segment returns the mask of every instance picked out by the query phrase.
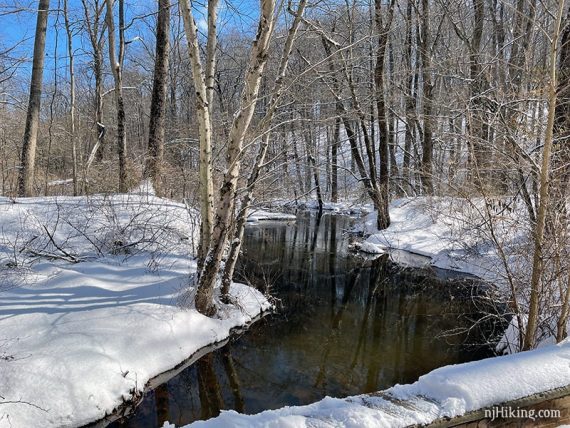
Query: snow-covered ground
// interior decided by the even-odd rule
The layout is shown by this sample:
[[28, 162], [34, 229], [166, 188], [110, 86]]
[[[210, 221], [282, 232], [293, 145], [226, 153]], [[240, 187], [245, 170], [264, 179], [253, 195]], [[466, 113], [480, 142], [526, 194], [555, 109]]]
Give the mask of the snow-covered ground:
[[231, 290], [237, 305], [221, 305], [216, 319], [208, 318], [198, 313], [193, 307], [188, 277], [196, 267], [191, 257], [197, 222], [195, 216], [182, 205], [142, 192], [109, 197], [0, 199], [0, 427], [50, 427], [79, 426], [104, 417], [123, 402], [139, 395], [150, 379], [182, 362], [203, 347], [226, 339], [234, 327], [245, 325], [271, 306], [262, 294], [242, 284], [233, 284]]
[[[345, 200], [347, 201], [333, 202], [323, 202], [323, 210], [329, 212], [337, 214], [356, 214], [358, 215], [370, 213], [375, 210], [371, 203], [364, 203], [354, 200]], [[266, 205], [271, 208], [294, 208], [312, 210], [318, 210], [319, 206], [317, 200], [311, 199], [305, 200], [274, 200], [265, 204]]]
[[293, 214], [277, 212], [270, 211], [259, 209], [254, 209], [248, 214], [247, 221], [249, 223], [256, 223], [262, 221], [292, 221], [296, 220], [296, 216]]
[[[514, 316], [497, 349], [501, 352], [517, 352], [519, 348], [519, 318], [524, 330], [528, 305], [533, 251], [532, 231], [523, 202], [514, 199], [430, 197], [396, 199], [390, 206], [391, 225], [385, 230], [379, 231], [376, 227], [376, 213], [367, 215], [360, 227], [366, 239], [354, 245], [358, 250], [374, 254], [389, 253], [394, 260], [408, 265], [425, 266], [426, 258], [432, 266], [474, 275], [494, 285], [503, 298], [513, 300], [513, 291], [521, 311], [520, 316]], [[555, 343], [553, 334], [556, 330], [556, 321], [561, 299], [559, 290], [555, 287], [544, 291], [542, 309], [545, 320], [539, 328], [537, 339], [539, 347]], [[402, 251], [419, 256], [415, 258], [403, 255]]]
[[[219, 417], [204, 421], [199, 421], [187, 426], [196, 428], [249, 427], [293, 428], [320, 427], [382, 427], [393, 428], [430, 423], [438, 419], [456, 417], [469, 412], [570, 385], [570, 339], [562, 343], [527, 352], [439, 368], [421, 377], [413, 384], [395, 386], [379, 393], [349, 397], [343, 399], [327, 397], [320, 401], [306, 406], [287, 407], [276, 410], [270, 410], [254, 415], [245, 415], [232, 411], [223, 411]], [[171, 424], [166, 423], [163, 427], [174, 428]]]
[[[507, 210], [498, 205], [489, 207], [485, 205], [485, 201], [448, 198], [408, 198], [395, 200], [390, 207], [391, 226], [383, 231], [376, 230], [376, 214], [372, 213], [367, 216], [362, 230], [367, 237], [359, 246], [359, 250], [370, 253], [382, 253], [394, 250], [401, 250], [430, 258], [432, 266], [472, 274], [498, 285], [504, 284], [506, 275], [504, 260], [512, 272], [524, 274], [525, 264], [522, 256], [529, 253], [524, 246], [527, 242], [528, 226], [524, 221], [525, 215], [519, 211], [522, 207], [511, 207]], [[489, 215], [495, 220], [493, 232], [505, 255], [505, 260], [501, 258], [488, 225]]]

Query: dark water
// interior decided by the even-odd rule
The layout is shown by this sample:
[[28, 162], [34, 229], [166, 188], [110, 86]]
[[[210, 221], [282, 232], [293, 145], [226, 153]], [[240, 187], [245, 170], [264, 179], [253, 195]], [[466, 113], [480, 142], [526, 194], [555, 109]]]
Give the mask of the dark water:
[[280, 311], [258, 322], [246, 333], [220, 349], [206, 356], [148, 395], [130, 418], [112, 426], [157, 427], [167, 420], [178, 425], [218, 415], [220, 409], [234, 409], [248, 414], [289, 405], [302, 405], [318, 400], [327, 395], [340, 397], [384, 389], [396, 383], [414, 382], [420, 375], [440, 366], [477, 359], [490, 355], [489, 347], [472, 345], [482, 342], [498, 326], [488, 323], [471, 331], [470, 336], [447, 334], [453, 329], [467, 327], [482, 317], [481, 303], [473, 300], [473, 285], [471, 280], [445, 278], [425, 270], [399, 268], [383, 257], [371, 262], [348, 253], [348, 231], [352, 219], [341, 216], [323, 216], [320, 220], [308, 213], [299, 214], [297, 222], [267, 224], [249, 227], [246, 232], [245, 252], [240, 269], [241, 278], [261, 288], [270, 287], [270, 293], [279, 299]]

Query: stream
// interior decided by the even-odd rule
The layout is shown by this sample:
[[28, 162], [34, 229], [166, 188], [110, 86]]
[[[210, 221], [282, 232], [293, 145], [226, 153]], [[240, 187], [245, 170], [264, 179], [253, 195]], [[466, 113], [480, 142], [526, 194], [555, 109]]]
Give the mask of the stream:
[[[473, 278], [430, 268], [404, 268], [391, 262], [386, 254], [373, 260], [349, 252], [349, 241], [355, 238], [348, 233], [355, 219], [341, 215], [324, 215], [319, 219], [314, 213], [300, 212], [295, 222], [264, 222], [248, 226], [237, 280], [249, 282], [274, 296], [278, 310], [253, 325], [247, 332], [207, 355], [146, 395], [136, 411], [123, 421], [113, 423], [111, 427], [160, 427], [165, 420], [180, 425], [215, 416], [223, 409], [234, 409], [240, 412], [253, 413], [285, 406], [309, 404], [326, 396], [342, 397], [385, 389], [397, 383], [411, 383], [423, 374], [441, 366], [475, 360], [493, 355], [490, 343], [500, 334], [503, 323], [499, 317], [483, 317], [493, 309], [484, 297], [484, 286]], [[465, 332], [478, 320], [477, 327]]]

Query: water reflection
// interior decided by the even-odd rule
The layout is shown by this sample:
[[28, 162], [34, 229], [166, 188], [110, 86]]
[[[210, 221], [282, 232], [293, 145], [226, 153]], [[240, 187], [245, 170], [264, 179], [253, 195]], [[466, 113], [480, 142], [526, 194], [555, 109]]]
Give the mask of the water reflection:
[[343, 396], [378, 390], [397, 383], [413, 382], [421, 375], [439, 366], [476, 359], [487, 355], [489, 349], [465, 347], [465, 336], [441, 337], [442, 333], [481, 317], [481, 308], [472, 304], [469, 290], [461, 282], [450, 284], [437, 280], [430, 272], [399, 269], [384, 256], [370, 262], [347, 254], [348, 229], [352, 220], [346, 217], [301, 215], [296, 223], [276, 223], [251, 227], [246, 230], [245, 250], [238, 275], [262, 289], [271, 288], [271, 293], [281, 300], [280, 312], [257, 323], [246, 334], [217, 351], [208, 355], [147, 396], [137, 412], [121, 426], [160, 427], [165, 420], [181, 424], [218, 415], [221, 409], [234, 409], [241, 412], [254, 413], [270, 408], [310, 403], [326, 396]]

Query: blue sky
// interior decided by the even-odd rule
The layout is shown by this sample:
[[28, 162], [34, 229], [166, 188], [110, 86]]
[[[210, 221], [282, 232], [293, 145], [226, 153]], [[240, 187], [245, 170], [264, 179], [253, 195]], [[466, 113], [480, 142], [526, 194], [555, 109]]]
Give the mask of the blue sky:
[[[37, 1], [25, 0], [13, 0], [9, 2], [4, 2], [4, 6], [0, 7], [0, 45], [4, 48], [19, 44], [11, 55], [27, 59], [19, 69], [18, 76], [24, 80], [29, 78], [33, 48], [33, 38], [36, 25]], [[66, 72], [67, 63], [66, 59], [67, 55], [66, 35], [63, 26], [63, 13], [57, 14], [58, 5], [63, 8], [63, 0], [50, 0], [50, 11], [46, 44], [45, 79], [49, 79], [54, 74], [54, 52], [57, 38], [58, 74], [64, 76]], [[231, 0], [231, 3], [221, 0], [220, 5], [219, 31], [223, 32], [230, 27], [242, 31], [254, 31], [257, 12], [257, 0]], [[152, 0], [125, 0], [126, 16], [127, 24], [133, 17], [151, 14], [156, 11], [156, 2]], [[142, 37], [148, 47], [154, 49], [154, 41], [149, 26], [139, 21], [125, 32], [127, 40], [132, 39], [137, 36]], [[77, 62], [81, 63], [84, 56], [90, 49], [89, 41], [80, 34], [75, 37], [73, 42]], [[70, 18], [72, 22], [83, 18], [83, 8], [81, 0], [68, 0]], [[195, 4], [196, 19], [199, 25], [204, 25], [203, 12], [205, 7]], [[18, 9], [19, 13], [9, 14], [4, 14], [5, 12]], [[56, 21], [60, 24], [56, 32]], [[146, 20], [152, 25], [152, 18]]]

